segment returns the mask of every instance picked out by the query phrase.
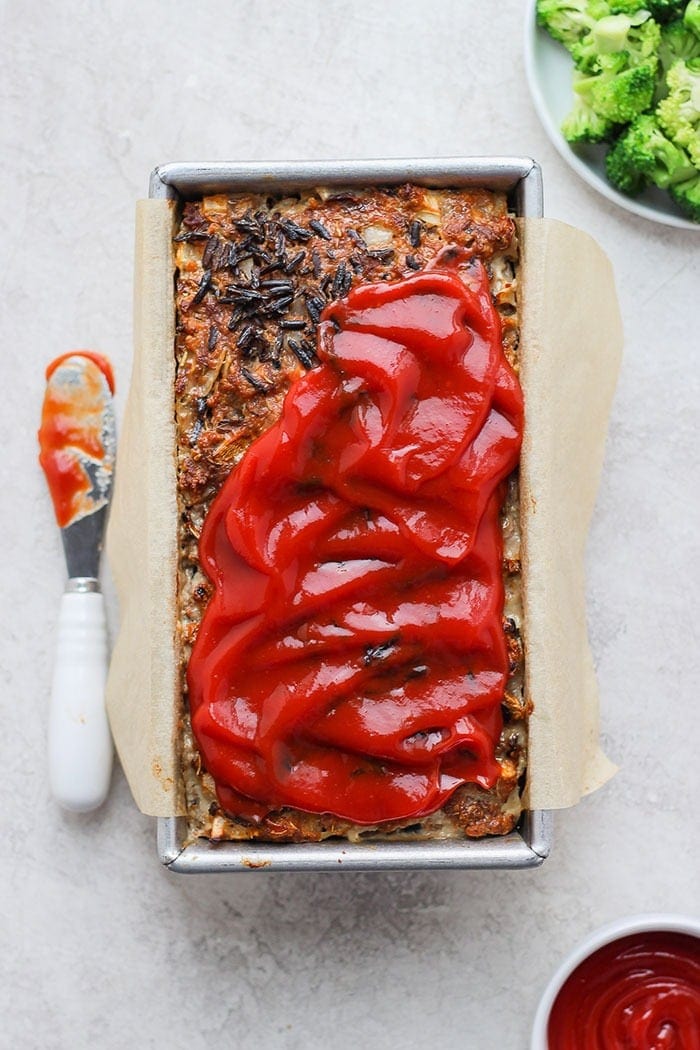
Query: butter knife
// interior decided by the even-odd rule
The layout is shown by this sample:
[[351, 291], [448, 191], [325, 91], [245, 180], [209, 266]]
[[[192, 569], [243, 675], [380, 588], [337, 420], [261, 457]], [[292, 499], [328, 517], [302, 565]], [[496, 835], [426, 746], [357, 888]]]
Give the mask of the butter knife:
[[49, 366], [39, 436], [41, 465], [44, 469], [61, 533], [69, 578], [60, 604], [48, 723], [48, 762], [51, 793], [60, 805], [75, 812], [87, 812], [100, 806], [107, 796], [111, 776], [113, 749], [104, 699], [108, 660], [108, 642], [104, 601], [99, 582], [99, 566], [108, 507], [111, 496], [116, 446], [112, 372], [108, 362], [98, 354], [81, 351], [61, 356]]

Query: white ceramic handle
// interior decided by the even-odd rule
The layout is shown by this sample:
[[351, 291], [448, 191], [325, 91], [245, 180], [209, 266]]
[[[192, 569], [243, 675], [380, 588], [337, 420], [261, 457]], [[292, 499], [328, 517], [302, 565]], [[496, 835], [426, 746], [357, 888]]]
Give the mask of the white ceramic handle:
[[98, 592], [64, 593], [62, 598], [57, 629], [57, 647], [50, 702], [48, 751], [50, 784], [53, 797], [66, 809], [78, 812], [86, 812], [96, 808], [105, 800], [109, 787], [112, 764], [113, 748], [105, 708], [105, 686], [108, 662], [106, 620], [103, 595]]

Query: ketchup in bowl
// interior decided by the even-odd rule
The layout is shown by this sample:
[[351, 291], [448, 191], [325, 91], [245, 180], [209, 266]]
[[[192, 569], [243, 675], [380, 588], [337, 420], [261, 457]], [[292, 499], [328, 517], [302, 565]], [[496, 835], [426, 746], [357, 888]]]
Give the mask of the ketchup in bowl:
[[700, 922], [678, 917], [649, 916], [623, 920], [595, 933], [566, 960], [552, 980], [540, 1004], [533, 1032], [532, 1050], [700, 1050]]
[[636, 933], [603, 946], [582, 962], [566, 980], [552, 1007], [548, 1028], [549, 1050], [700, 1050], [700, 939], [686, 934], [665, 931]]

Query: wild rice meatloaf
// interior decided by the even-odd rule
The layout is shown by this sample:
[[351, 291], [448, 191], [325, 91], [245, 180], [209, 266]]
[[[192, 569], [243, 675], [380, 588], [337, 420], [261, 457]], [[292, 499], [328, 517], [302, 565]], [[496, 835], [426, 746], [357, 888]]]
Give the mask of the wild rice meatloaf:
[[422, 270], [444, 247], [454, 246], [486, 265], [493, 301], [501, 318], [503, 350], [511, 367], [518, 372], [517, 245], [515, 226], [504, 195], [484, 190], [429, 189], [409, 184], [400, 187], [338, 190], [317, 189], [279, 198], [253, 194], [217, 195], [184, 204], [175, 237], [177, 326], [175, 399], [180, 525], [179, 543], [178, 618], [183, 682], [182, 767], [191, 838], [300, 841], [342, 836], [354, 841], [370, 837], [417, 838], [475, 837], [508, 833], [519, 819], [526, 758], [528, 702], [524, 697], [521, 634], [519, 523], [517, 470], [508, 479], [501, 515], [505, 601], [502, 623], [510, 662], [508, 683], [502, 702], [503, 727], [495, 755], [502, 771], [490, 790], [468, 782], [459, 787], [438, 812], [416, 819], [370, 825], [284, 807], [254, 821], [226, 813], [218, 800], [213, 778], [205, 769], [191, 729], [185, 674], [192, 648], [213, 589], [200, 564], [197, 542], [213, 499], [252, 442], [279, 419], [289, 386], [318, 364], [316, 334], [325, 305], [361, 285], [397, 281]]

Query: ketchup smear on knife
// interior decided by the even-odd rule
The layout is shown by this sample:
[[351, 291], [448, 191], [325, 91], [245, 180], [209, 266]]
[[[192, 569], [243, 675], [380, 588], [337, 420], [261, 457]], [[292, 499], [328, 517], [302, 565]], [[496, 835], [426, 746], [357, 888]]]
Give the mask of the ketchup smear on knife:
[[284, 806], [331, 814], [362, 824], [424, 816], [438, 809], [466, 781], [490, 788], [501, 774], [494, 750], [503, 724], [500, 707], [509, 667], [503, 628], [502, 536], [499, 517], [505, 479], [518, 463], [523, 419], [522, 391], [502, 351], [500, 324], [484, 267], [474, 262], [461, 274], [439, 265], [393, 284], [364, 285], [325, 309], [318, 334], [319, 366], [298, 379], [288, 391], [280, 420], [254, 442], [225, 483], [209, 511], [200, 540], [200, 560], [214, 587], [189, 663], [188, 684], [194, 734], [225, 811], [254, 820]]
[[581, 963], [566, 981], [552, 1007], [548, 1029], [548, 1050], [700, 1050], [700, 939], [689, 935], [670, 932], [645, 932], [624, 937], [599, 949]]
[[77, 350], [67, 352], [57, 357], [47, 366], [45, 374], [46, 380], [48, 381], [57, 368], [68, 359], [76, 356], [90, 360], [100, 369], [106, 379], [111, 393], [114, 394], [115, 388], [115, 384], [113, 370], [110, 361], [102, 355], [96, 352], [88, 350]]
[[[114, 378], [110, 361], [93, 351], [80, 350], [66, 353], [53, 360], [46, 369], [47, 387], [43, 404], [41, 426], [38, 435], [40, 450], [39, 461], [45, 473], [58, 525], [63, 529], [94, 508], [88, 497], [94, 487], [85, 466], [87, 462], [111, 470], [111, 464], [106, 462], [105, 449], [103, 441], [103, 422], [105, 393], [103, 375], [107, 382], [110, 393], [114, 393]], [[68, 384], [51, 383], [51, 379], [60, 365], [72, 358], [83, 358], [90, 362], [83, 371], [80, 383]]]

